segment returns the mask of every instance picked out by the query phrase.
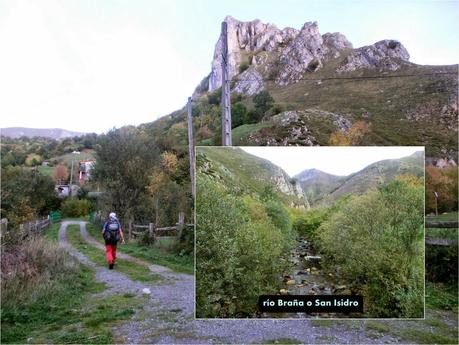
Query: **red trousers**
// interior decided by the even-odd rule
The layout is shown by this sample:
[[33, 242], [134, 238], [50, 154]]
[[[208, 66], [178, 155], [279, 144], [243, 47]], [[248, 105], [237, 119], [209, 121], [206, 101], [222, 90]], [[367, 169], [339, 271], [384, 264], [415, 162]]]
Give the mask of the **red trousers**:
[[107, 244], [105, 245], [106, 251], [106, 258], [108, 262], [108, 264], [114, 264], [116, 259], [116, 253], [117, 245], [115, 244]]

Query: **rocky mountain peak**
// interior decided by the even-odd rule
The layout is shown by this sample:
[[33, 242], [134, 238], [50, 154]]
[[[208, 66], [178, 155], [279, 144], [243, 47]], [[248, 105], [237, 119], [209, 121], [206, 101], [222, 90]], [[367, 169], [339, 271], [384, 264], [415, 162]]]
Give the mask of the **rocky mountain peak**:
[[[300, 30], [292, 28], [279, 29], [275, 25], [264, 23], [257, 19], [246, 22], [240, 21], [228, 15], [224, 20], [227, 24], [228, 30], [229, 77], [235, 81], [231, 91], [252, 95], [264, 89], [264, 80], [273, 79], [279, 85], [285, 85], [293, 83], [303, 77], [305, 73], [313, 73], [320, 70], [329, 60], [341, 58], [334, 73], [344, 73], [360, 69], [368, 69], [397, 70], [405, 62], [409, 61], [409, 54], [400, 42], [393, 40], [383, 40], [371, 45], [355, 49], [345, 36], [339, 32], [320, 34], [317, 22], [306, 22]], [[215, 90], [221, 86], [222, 38], [220, 37], [216, 44], [212, 63], [211, 72], [199, 89], [203, 92]]]

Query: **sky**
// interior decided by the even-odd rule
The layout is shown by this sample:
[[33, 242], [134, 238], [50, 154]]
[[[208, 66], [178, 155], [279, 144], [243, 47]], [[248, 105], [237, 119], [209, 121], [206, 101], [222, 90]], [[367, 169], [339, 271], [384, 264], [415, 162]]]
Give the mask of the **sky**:
[[383, 39], [396, 39], [402, 42], [410, 53], [412, 62], [423, 64], [459, 64], [459, 1], [441, 1], [423, 0], [413, 1], [271, 0], [192, 0], [14, 0], [0, 0], [0, 107], [1, 127], [63, 128], [70, 130], [102, 133], [114, 127], [150, 122], [183, 107], [196, 86], [210, 71], [214, 47], [219, 35], [221, 22], [227, 14], [244, 21], [257, 18], [282, 28], [287, 26], [299, 28], [307, 21], [317, 21], [321, 33], [340, 31], [357, 47], [374, 43]]
[[318, 146], [310, 147], [268, 147], [240, 147], [245, 151], [251, 154], [268, 160], [280, 167], [291, 177], [292, 177], [305, 170], [314, 168], [330, 174], [341, 176], [346, 176], [362, 169], [375, 162], [387, 159], [395, 159], [408, 156], [417, 151], [424, 151], [424, 147], [409, 147], [379, 146], [360, 147], [356, 146], [352, 147], [322, 147]]

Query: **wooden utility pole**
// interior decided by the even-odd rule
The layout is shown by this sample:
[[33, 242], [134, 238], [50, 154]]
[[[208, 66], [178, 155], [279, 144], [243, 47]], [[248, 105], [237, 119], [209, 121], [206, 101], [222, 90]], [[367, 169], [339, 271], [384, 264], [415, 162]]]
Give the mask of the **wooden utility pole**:
[[434, 192], [435, 198], [435, 213], [437, 217], [438, 215], [438, 198], [439, 196], [437, 192]]
[[195, 155], [193, 141], [192, 115], [192, 99], [190, 96], [188, 99], [187, 109], [188, 111], [188, 136], [189, 150], [190, 172], [191, 183], [192, 195], [192, 196], [194, 200], [195, 194]]
[[232, 146], [231, 121], [231, 111], [230, 90], [230, 86], [228, 66], [228, 48], [227, 27], [227, 23], [223, 21], [221, 26], [222, 46], [222, 95], [221, 99], [222, 117], [222, 146]]
[[73, 154], [72, 152], [72, 156], [71, 169], [70, 176], [69, 193], [70, 198], [72, 195], [72, 182], [73, 176], [74, 160]]

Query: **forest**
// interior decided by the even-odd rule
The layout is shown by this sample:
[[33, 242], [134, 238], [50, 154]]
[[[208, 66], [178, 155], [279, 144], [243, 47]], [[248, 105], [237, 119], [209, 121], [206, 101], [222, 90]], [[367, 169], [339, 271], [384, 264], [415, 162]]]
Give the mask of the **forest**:
[[[263, 164], [267, 171], [273, 169], [240, 150], [200, 147], [197, 160], [196, 241], [196, 303], [197, 317], [306, 317], [298, 315], [264, 315], [257, 310], [258, 296], [265, 294], [350, 294], [364, 296], [365, 313], [353, 317], [406, 318], [422, 318], [424, 311], [424, 183], [423, 174], [413, 167], [409, 173], [397, 175], [374, 188], [370, 188], [363, 194], [349, 193], [332, 204], [308, 209], [304, 207], [292, 207], [286, 200], [286, 196], [269, 179], [252, 177], [256, 182], [248, 180], [247, 170], [256, 169], [263, 175]], [[417, 165], [422, 165], [423, 156], [417, 156]], [[319, 315], [325, 317], [343, 317], [338, 315]], [[258, 185], [265, 180], [265, 186]]]

